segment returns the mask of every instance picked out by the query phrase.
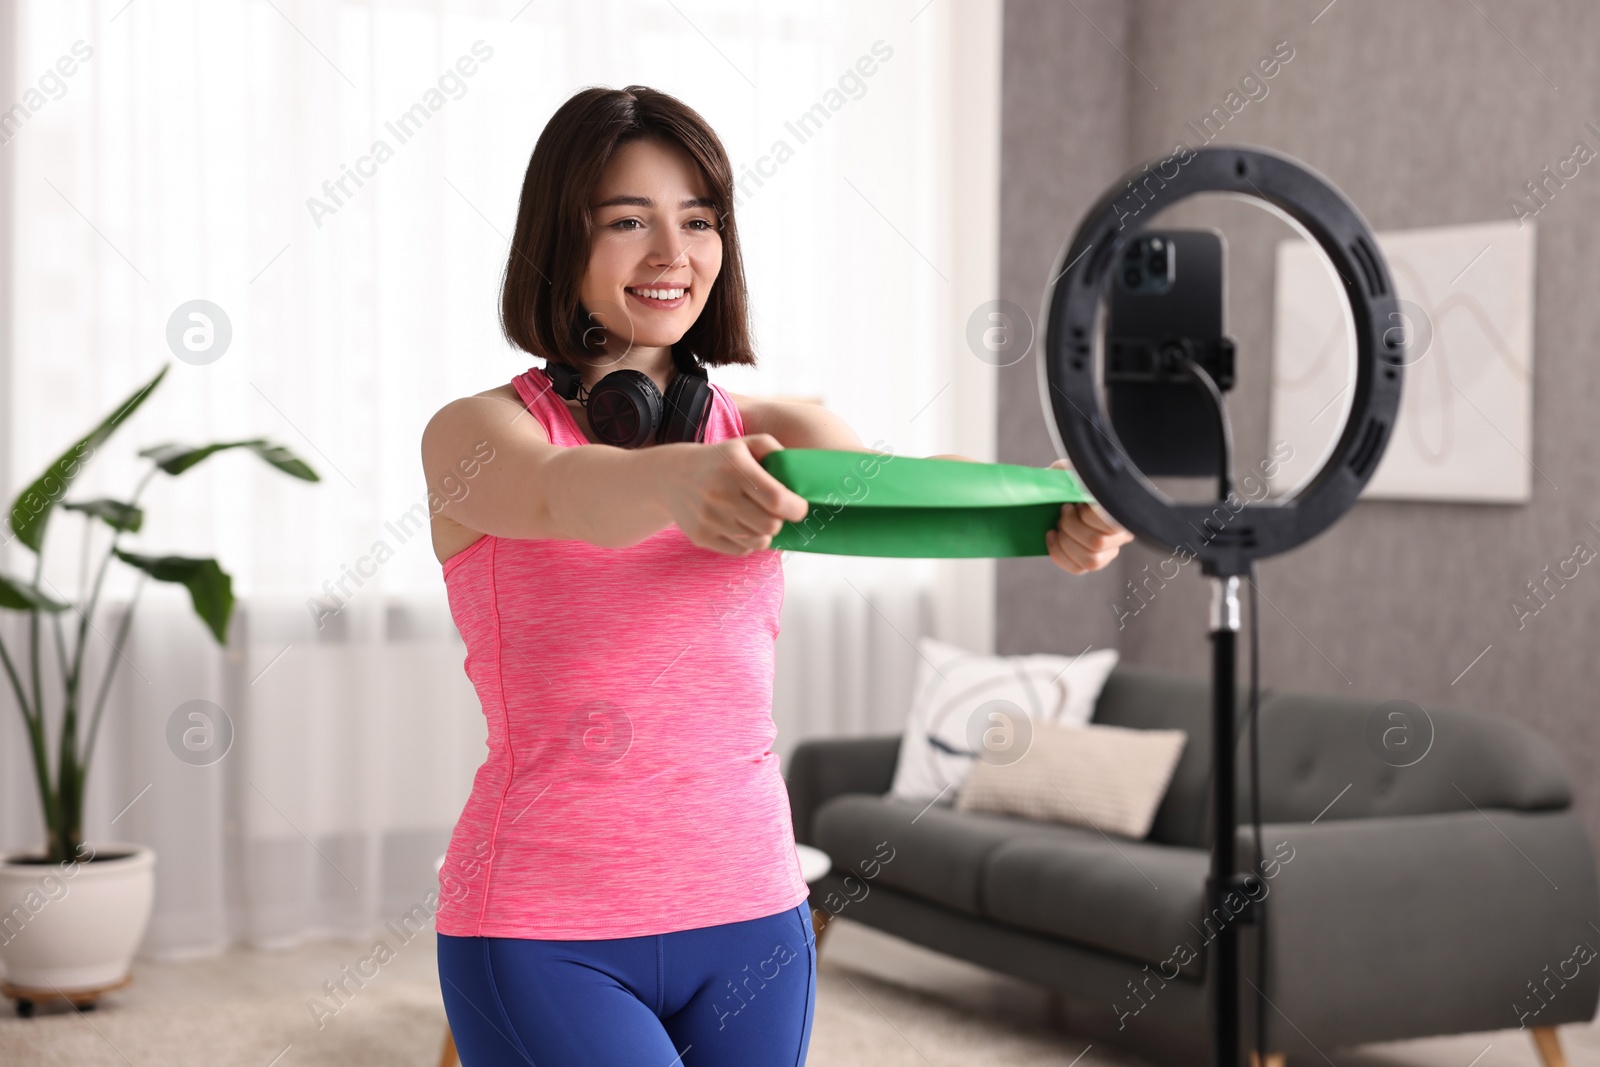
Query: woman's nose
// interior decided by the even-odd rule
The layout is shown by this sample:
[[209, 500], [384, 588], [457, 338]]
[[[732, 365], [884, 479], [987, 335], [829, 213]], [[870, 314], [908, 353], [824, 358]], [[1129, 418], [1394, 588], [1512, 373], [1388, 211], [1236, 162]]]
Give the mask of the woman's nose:
[[676, 266], [684, 257], [688, 250], [688, 242], [680, 236], [672, 235], [663, 238], [663, 242], [653, 250], [652, 261], [657, 265], [663, 268], [670, 268]]

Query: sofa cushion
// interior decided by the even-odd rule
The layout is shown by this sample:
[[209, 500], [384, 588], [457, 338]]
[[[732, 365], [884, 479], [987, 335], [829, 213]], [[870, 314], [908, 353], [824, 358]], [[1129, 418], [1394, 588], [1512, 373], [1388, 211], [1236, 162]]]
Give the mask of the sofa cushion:
[[[1049, 838], [1016, 837], [995, 848], [985, 864], [979, 890], [985, 914], [994, 921], [1112, 952], [1149, 965], [1169, 980], [1176, 972], [1195, 979], [1202, 977], [1206, 943], [1200, 929], [1209, 856], [1205, 851], [1101, 836], [1094, 831], [1063, 827]], [[1107, 991], [1108, 999], [1121, 991]]]
[[[853, 872], [870, 886], [883, 885], [975, 915], [980, 915], [979, 886], [985, 861], [996, 848], [1021, 836], [1059, 832], [1059, 828], [1000, 815], [956, 812], [947, 807], [883, 796], [845, 793], [819, 806], [811, 826], [811, 841], [830, 856], [836, 873]], [[886, 841], [893, 854], [878, 847]]]
[[1038, 722], [1024, 754], [1013, 762], [995, 763], [977, 759], [955, 804], [956, 811], [984, 811], [1082, 827], [1133, 839], [1145, 839], [1186, 740], [1184, 731], [1138, 730], [1094, 723], [1071, 727]]
[[[1555, 810], [1570, 806], [1573, 794], [1559, 754], [1546, 739], [1509, 716], [1433, 707], [1418, 715], [1417, 706], [1400, 701], [1276, 692], [1262, 702], [1261, 719], [1263, 818], [1270, 822], [1308, 822], [1321, 816], [1328, 820], [1433, 814], [1480, 809]], [[1241, 816], [1245, 815], [1246, 782], [1241, 779]], [[1240, 747], [1241, 775], [1248, 749]], [[1390, 734], [1404, 743], [1385, 746]]]
[[[1263, 689], [1260, 728], [1263, 819], [1273, 822], [1414, 815], [1489, 808], [1535, 811], [1563, 809], [1571, 804], [1571, 782], [1553, 745], [1512, 717], [1439, 707], [1406, 717], [1404, 739], [1422, 750], [1414, 756], [1384, 749], [1388, 702], [1379, 698], [1285, 692]], [[1199, 848], [1210, 847], [1211, 746], [1210, 680], [1120, 663], [1109, 678], [1096, 705], [1094, 723], [1146, 729], [1184, 729], [1190, 737], [1149, 834], [1150, 841]], [[1249, 819], [1248, 686], [1240, 682], [1236, 707], [1238, 818]]]
[[[955, 811], [881, 796], [845, 793], [820, 805], [811, 823], [812, 841], [829, 855], [837, 874], [853, 872], [866, 892], [879, 885], [1010, 926], [1060, 938], [1160, 967], [1198, 978], [1202, 972], [1204, 944], [1199, 930], [1208, 857], [1205, 851], [1118, 839], [1115, 844], [1095, 831], [1001, 815]], [[1187, 944], [1196, 957], [1184, 963], [1173, 956], [1179, 944]]]
[[936, 801], [949, 808], [980, 756], [1003, 755], [1003, 751], [981, 752], [980, 747], [1004, 750], [998, 738], [1008, 736], [1018, 743], [1027, 737], [1025, 732], [995, 730], [997, 726], [1015, 725], [1012, 717], [1021, 715], [1035, 723], [1081, 726], [1088, 722], [1106, 679], [1117, 663], [1119, 653], [1112, 649], [1095, 650], [1075, 657], [1047, 654], [1000, 656], [978, 653], [926, 636], [919, 638], [917, 676], [890, 794], [909, 801]]
[[[1208, 832], [1206, 824], [1212, 765], [1210, 680], [1121, 664], [1111, 674], [1096, 704], [1094, 723], [1141, 729], [1181, 729], [1189, 736], [1153, 824], [1148, 839], [1153, 842], [1190, 847], [1206, 847]], [[1241, 696], [1237, 707], [1245, 708], [1246, 698]]]

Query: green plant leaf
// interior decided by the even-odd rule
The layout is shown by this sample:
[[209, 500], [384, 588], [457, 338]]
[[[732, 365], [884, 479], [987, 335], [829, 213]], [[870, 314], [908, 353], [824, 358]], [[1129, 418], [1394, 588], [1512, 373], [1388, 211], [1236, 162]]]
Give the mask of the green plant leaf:
[[71, 605], [48, 596], [35, 586], [26, 584], [0, 574], [0, 608], [19, 611], [40, 610], [53, 613], [67, 610]]
[[114, 529], [122, 532], [137, 533], [141, 527], [144, 511], [137, 506], [124, 502], [103, 498], [86, 501], [64, 503], [62, 507], [67, 510], [78, 511], [101, 519]]
[[115, 549], [114, 554], [123, 561], [143, 571], [155, 580], [184, 584], [189, 590], [194, 609], [221, 645], [226, 645], [226, 633], [234, 602], [230, 577], [214, 559], [171, 556], [156, 557]]
[[139, 455], [153, 460], [159, 468], [170, 475], [179, 475], [217, 452], [240, 447], [248, 448], [268, 463], [283, 472], [306, 481], [320, 481], [319, 476], [306, 464], [283, 446], [271, 444], [262, 438], [229, 442], [219, 442], [199, 447], [173, 443], [154, 446], [139, 451]]
[[150, 381], [134, 393], [97, 427], [65, 452], [31, 485], [15, 499], [9, 513], [9, 525], [16, 538], [36, 553], [40, 552], [50, 516], [86, 463], [118, 427], [132, 415], [160, 382], [169, 369], [170, 363]]
[[254, 452], [269, 464], [281, 471], [294, 477], [313, 482], [320, 482], [320, 476], [307, 464], [281, 445], [273, 445], [263, 441], [252, 447]]

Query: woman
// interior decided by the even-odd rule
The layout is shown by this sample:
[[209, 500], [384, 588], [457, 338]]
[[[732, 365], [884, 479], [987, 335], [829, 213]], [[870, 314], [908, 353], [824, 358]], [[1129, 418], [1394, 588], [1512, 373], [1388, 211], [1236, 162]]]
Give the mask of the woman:
[[[423, 462], [436, 508], [431, 529], [471, 676], [489, 721], [488, 753], [448, 848], [436, 921], [442, 992], [463, 1065], [792, 1065], [804, 1062], [814, 1008], [815, 946], [770, 715], [775, 643], [783, 591], [779, 554], [767, 547], [785, 520], [802, 521], [808, 505], [766, 472], [758, 460], [783, 446], [868, 451], [840, 419], [819, 406], [738, 396], [712, 384], [702, 435], [627, 448], [596, 443], [584, 392], [618, 369], [642, 371], [665, 394], [676, 375], [700, 365], [753, 364], [729, 162], [719, 140], [698, 114], [669, 95], [636, 86], [580, 91], [558, 110], [538, 139], [526, 175], [502, 293], [502, 326], [512, 343], [582, 377], [566, 399], [542, 369], [441, 408], [423, 433]], [[1105, 566], [1130, 536], [1086, 509], [1065, 507], [1049, 556], [1074, 575]]]

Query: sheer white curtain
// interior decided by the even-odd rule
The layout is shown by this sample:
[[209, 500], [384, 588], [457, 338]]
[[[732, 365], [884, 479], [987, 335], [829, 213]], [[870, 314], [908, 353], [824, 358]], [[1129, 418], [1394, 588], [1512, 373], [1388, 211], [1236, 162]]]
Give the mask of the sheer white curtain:
[[[12, 124], [0, 120], [0, 151], [11, 174], [12, 326], [0, 376], [5, 500], [165, 363], [167, 380], [95, 458], [68, 498], [125, 497], [142, 471], [141, 446], [262, 436], [293, 449], [322, 475], [317, 485], [290, 480], [241, 450], [219, 454], [176, 480], [158, 476], [145, 493], [146, 525], [123, 548], [220, 559], [239, 602], [226, 652], [200, 626], [179, 587], [146, 583], [128, 641], [112, 648], [134, 575], [116, 564], [88, 646], [92, 672], [120, 660], [89, 790], [88, 837], [147, 842], [159, 852], [157, 911], [147, 954], [207, 953], [237, 940], [269, 945], [327, 932], [360, 935], [420, 902], [483, 753], [484, 729], [428, 538], [417, 442], [426, 419], [446, 401], [506, 381], [536, 361], [506, 345], [496, 329], [497, 290], [527, 157], [548, 115], [582, 85], [644, 83], [678, 95], [712, 122], [745, 182], [738, 202], [761, 364], [712, 374], [733, 391], [820, 398], [870, 442], [908, 456], [950, 451], [992, 459], [993, 369], [966, 350], [967, 314], [994, 293], [998, 4], [597, 0], [561, 4], [424, 0], [18, 0]], [[921, 633], [985, 645], [991, 608], [986, 564], [789, 555], [776, 710], [784, 752], [801, 736], [898, 727]], [[0, 846], [34, 846], [41, 834], [19, 718], [0, 689]], [[227, 756], [201, 767], [176, 759], [167, 739], [173, 712], [192, 699], [220, 706], [235, 734]], [[227, 352], [205, 365], [174, 359], [166, 338], [173, 311], [198, 298], [222, 308], [232, 330]], [[48, 581], [65, 597], [80, 590], [79, 515], [57, 513], [46, 548]], [[33, 556], [12, 542], [0, 554], [6, 573], [31, 576]], [[24, 630], [10, 616], [0, 630], [15, 654]], [[107, 543], [92, 530], [91, 561]]]

